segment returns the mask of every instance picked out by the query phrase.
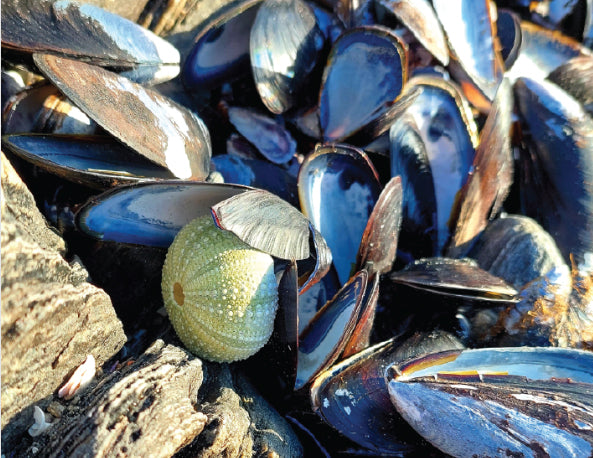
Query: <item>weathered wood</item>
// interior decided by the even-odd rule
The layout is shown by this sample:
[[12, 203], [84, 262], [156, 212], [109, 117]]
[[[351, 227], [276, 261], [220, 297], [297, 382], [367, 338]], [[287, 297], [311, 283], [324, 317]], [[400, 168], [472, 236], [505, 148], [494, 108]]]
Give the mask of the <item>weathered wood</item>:
[[1, 338], [2, 363], [1, 367], [2, 385], [1, 389], [2, 411], [2, 444], [8, 451], [31, 424], [33, 406], [56, 391], [85, 359], [87, 354], [93, 354], [98, 364], [102, 364], [119, 350], [126, 340], [122, 325], [116, 315], [109, 298], [103, 291], [86, 282], [88, 274], [80, 264], [66, 262], [61, 253], [65, 251], [64, 241], [50, 230], [35, 205], [33, 198], [6, 158], [2, 155], [1, 255], [2, 259]]
[[181, 349], [158, 340], [135, 362], [109, 374], [83, 393], [72, 403], [68, 403], [59, 420], [49, 429], [39, 456], [136, 456], [169, 457], [193, 440], [202, 430], [208, 418], [196, 409], [197, 393], [203, 379], [201, 360]]

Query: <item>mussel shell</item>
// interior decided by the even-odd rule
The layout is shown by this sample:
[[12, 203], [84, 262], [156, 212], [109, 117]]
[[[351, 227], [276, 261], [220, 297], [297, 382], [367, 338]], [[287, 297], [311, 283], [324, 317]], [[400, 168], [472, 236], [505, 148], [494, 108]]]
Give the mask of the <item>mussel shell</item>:
[[314, 12], [304, 0], [266, 0], [259, 9], [251, 30], [250, 41], [250, 53], [253, 76], [258, 91], [263, 102], [270, 111], [277, 114], [285, 112], [295, 106], [311, 83], [309, 77], [314, 71], [324, 46], [324, 36], [317, 24]]
[[34, 54], [34, 60], [41, 71], [65, 94], [90, 117], [118, 139], [148, 159], [170, 170], [176, 177], [186, 179], [204, 179], [208, 176], [211, 156], [210, 135], [204, 123], [197, 115], [155, 92], [145, 88], [121, 76], [98, 67], [80, 62], [49, 55]]
[[593, 116], [593, 88], [590, 83], [593, 79], [593, 56], [582, 56], [573, 58], [557, 68], [548, 75], [547, 79], [559, 86], [581, 103], [589, 115]]
[[404, 418], [426, 439], [442, 451], [454, 456], [505, 456], [517, 454], [525, 455], [559, 456], [567, 453], [576, 456], [588, 456], [593, 449], [593, 354], [579, 350], [542, 348], [502, 348], [445, 352], [416, 359], [402, 365], [394, 365], [386, 371], [386, 379], [392, 401]]
[[190, 88], [209, 90], [238, 77], [250, 74], [249, 45], [249, 34], [262, 0], [244, 0], [239, 2], [234, 2], [221, 8], [196, 31], [195, 43], [184, 64], [183, 73], [184, 83]]
[[263, 160], [240, 157], [230, 154], [223, 154], [212, 157], [212, 162], [217, 172], [221, 173], [226, 183], [230, 183], [239, 184], [266, 190], [273, 193], [294, 206], [298, 206], [298, 195], [296, 178], [279, 166]]
[[[477, 141], [476, 126], [470, 114], [468, 103], [455, 86], [440, 78], [421, 76], [410, 80], [409, 85], [421, 88], [421, 93], [407, 109], [406, 115], [401, 117], [390, 127], [391, 176], [401, 175], [404, 189], [405, 226], [403, 239], [412, 239], [411, 247], [402, 241], [402, 249], [409, 249], [416, 254], [425, 250], [429, 255], [440, 254], [450, 233], [447, 224], [458, 191], [466, 181], [470, 166], [474, 158], [474, 145]], [[414, 240], [418, 232], [433, 239], [430, 247], [413, 248], [421, 245]]]
[[131, 21], [92, 5], [86, 4], [82, 5], [66, 0], [54, 2], [46, 0], [7, 0], [2, 2], [2, 47], [28, 53], [48, 53], [126, 71], [129, 77], [140, 83], [154, 83], [166, 81], [175, 77], [179, 72], [180, 55], [176, 48], [158, 36]]
[[480, 267], [501, 278], [519, 290], [527, 283], [547, 273], [552, 269], [566, 266], [564, 259], [552, 237], [533, 219], [518, 215], [508, 215], [496, 219], [490, 222], [468, 255], [477, 261]]
[[452, 234], [446, 252], [449, 257], [458, 257], [463, 256], [475, 241], [480, 232], [485, 228], [489, 220], [496, 216], [508, 194], [513, 180], [513, 159], [511, 151], [510, 136], [511, 119], [513, 103], [511, 87], [506, 77], [499, 86], [495, 97], [480, 136], [480, 143], [476, 151], [470, 174], [467, 181], [463, 186], [452, 211], [449, 223]]
[[496, 23], [498, 40], [499, 40], [501, 47], [501, 55], [504, 60], [505, 68], [508, 69], [512, 67], [518, 56], [521, 48], [522, 38], [522, 33], [520, 23], [520, 18], [513, 12], [509, 10], [499, 9]]
[[[212, 206], [212, 214], [218, 227], [232, 232], [243, 241], [253, 247], [280, 259], [291, 260], [305, 260], [311, 255], [310, 242], [311, 232], [309, 220], [300, 212], [285, 201], [265, 190], [255, 189], [241, 195], [237, 195]], [[325, 242], [317, 243], [316, 248], [323, 247], [328, 251]], [[328, 262], [331, 263], [331, 255]], [[320, 233], [315, 235], [321, 237]]]
[[378, 198], [363, 233], [357, 256], [357, 271], [365, 267], [372, 277], [375, 273], [384, 274], [390, 270], [396, 256], [399, 233], [402, 217], [402, 207], [403, 191], [400, 177], [393, 177], [385, 186]]
[[501, 302], [516, 302], [517, 291], [503, 280], [490, 274], [479, 267], [474, 261], [467, 259], [428, 258], [417, 260], [400, 271], [392, 272], [388, 278], [393, 282], [432, 293], [438, 296], [447, 296], [492, 303]]
[[437, 332], [430, 334], [417, 334], [402, 343], [401, 339], [393, 338], [362, 351], [336, 364], [318, 375], [311, 387], [311, 402], [314, 410], [330, 425], [348, 438], [378, 454], [394, 454], [408, 452], [415, 448], [416, 436], [410, 433], [410, 428], [401, 418], [390, 401], [384, 381], [384, 373], [387, 367], [396, 362], [400, 362], [429, 353], [463, 348], [459, 341], [449, 334]]
[[100, 240], [108, 240], [123, 243], [163, 247], [168, 247], [180, 229], [195, 218], [210, 214], [210, 206], [235, 195], [252, 189], [244, 186], [201, 182], [162, 181], [164, 182], [143, 183], [115, 188], [91, 199], [76, 213], [76, 225], [84, 233]]
[[[309, 217], [314, 226], [323, 236], [329, 245], [340, 281], [344, 285], [350, 276], [366, 225], [380, 193], [380, 185], [377, 173], [367, 155], [349, 145], [317, 145], [314, 153], [310, 154], [302, 165], [299, 174], [298, 181], [299, 197], [304, 214]], [[343, 220], [343, 215], [348, 215], [347, 219]]]
[[460, 66], [469, 77], [471, 81], [489, 100], [493, 99], [496, 89], [502, 78], [503, 70], [502, 60], [499, 52], [495, 45], [494, 34], [495, 27], [492, 22], [489, 4], [488, 0], [433, 0], [433, 6], [442, 25], [454, 58], [453, 62]]
[[296, 142], [291, 135], [285, 128], [281, 120], [271, 118], [265, 115], [249, 109], [240, 107], [228, 107], [229, 120], [237, 130], [243, 136], [257, 148], [260, 153], [270, 161], [276, 164], [284, 164], [290, 160], [296, 152]]
[[430, 3], [426, 0], [379, 0], [378, 3], [397, 17], [403, 25], [409, 29], [423, 46], [435, 57], [439, 60], [442, 65], [447, 66], [449, 62], [449, 50], [442, 27]]
[[359, 315], [366, 288], [368, 276], [367, 272], [363, 270], [354, 275], [336, 294], [333, 298], [320, 309], [312, 320], [303, 331], [299, 337], [298, 360], [295, 389], [300, 389], [310, 382], [316, 374], [328, 367], [337, 359], [342, 352], [354, 328]]
[[81, 136], [29, 134], [3, 136], [2, 141], [3, 146], [16, 155], [54, 174], [76, 183], [103, 190], [119, 184], [130, 183], [158, 178], [163, 179], [173, 179], [174, 177], [168, 170], [145, 159], [112, 138], [103, 136]]
[[52, 84], [41, 83], [31, 86], [12, 97], [3, 111], [2, 116], [2, 134], [21, 133], [44, 133], [67, 134], [97, 134], [98, 125], [93, 121], [76, 106]]
[[543, 79], [551, 72], [574, 57], [581, 56], [591, 56], [591, 51], [581, 45], [575, 40], [556, 31], [550, 30], [526, 21], [521, 21], [522, 42], [518, 58], [505, 76], [513, 82], [520, 77], [526, 77], [539, 80]]
[[[522, 78], [515, 83], [515, 91], [521, 116], [529, 132], [528, 145], [530, 154], [523, 154], [520, 163], [522, 179], [520, 186], [522, 205], [526, 214], [540, 223], [554, 238], [566, 261], [573, 255], [577, 263], [582, 263], [587, 252], [593, 252], [593, 196], [591, 189], [593, 174], [593, 121], [577, 101], [553, 83]], [[542, 200], [549, 203], [544, 206], [540, 205]]]
[[404, 44], [389, 30], [376, 26], [351, 29], [343, 34], [336, 42], [331, 50], [323, 76], [319, 102], [320, 112], [320, 123], [324, 140], [329, 141], [340, 141], [351, 136], [385, 114], [389, 108], [400, 96], [407, 77], [407, 58]]

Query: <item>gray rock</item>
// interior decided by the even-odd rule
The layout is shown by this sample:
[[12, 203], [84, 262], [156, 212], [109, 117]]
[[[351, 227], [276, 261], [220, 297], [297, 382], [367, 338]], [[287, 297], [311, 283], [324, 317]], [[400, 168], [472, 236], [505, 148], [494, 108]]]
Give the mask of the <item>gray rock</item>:
[[31, 424], [33, 405], [43, 400], [42, 405], [48, 403], [45, 399], [58, 389], [85, 359], [87, 354], [92, 354], [100, 366], [122, 347], [126, 340], [121, 322], [117, 317], [107, 294], [85, 281], [88, 275], [78, 262], [70, 264], [61, 256], [65, 249], [64, 241], [51, 230], [37, 209], [33, 198], [6, 158], [2, 155], [1, 255], [2, 259], [1, 341], [2, 361], [1, 369], [2, 383], [1, 391], [2, 407], [2, 445], [8, 449], [13, 447]]

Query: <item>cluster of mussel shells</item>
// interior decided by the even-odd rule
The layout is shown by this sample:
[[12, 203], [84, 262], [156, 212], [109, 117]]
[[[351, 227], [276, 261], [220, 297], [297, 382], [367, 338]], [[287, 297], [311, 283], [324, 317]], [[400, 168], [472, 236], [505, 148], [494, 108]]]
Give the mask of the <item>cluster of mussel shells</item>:
[[[90, 202], [74, 202], [76, 216], [60, 226], [102, 240], [167, 248], [183, 224], [210, 212], [217, 225], [275, 258], [280, 302], [275, 333], [263, 353], [278, 365], [276, 377], [286, 390], [291, 420], [321, 451], [401, 456], [420, 452], [429, 443], [454, 456], [550, 455], [591, 456], [593, 448], [593, 356], [589, 351], [593, 345], [593, 56], [593, 6], [587, 1], [377, 0], [373, 1], [237, 0], [221, 8], [193, 32], [194, 42], [184, 59], [170, 43], [133, 23], [98, 8], [66, 1], [2, 0], [2, 62], [3, 150], [47, 172], [92, 189]], [[328, 442], [312, 428], [307, 397], [319, 418], [348, 439]]]

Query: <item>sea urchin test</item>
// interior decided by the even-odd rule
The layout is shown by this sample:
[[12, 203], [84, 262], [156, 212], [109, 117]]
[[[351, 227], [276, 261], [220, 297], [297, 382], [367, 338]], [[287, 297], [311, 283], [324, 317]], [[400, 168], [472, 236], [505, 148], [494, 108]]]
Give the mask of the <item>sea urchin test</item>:
[[163, 267], [162, 292], [165, 306], [176, 333], [189, 350], [199, 356], [212, 361], [227, 362], [245, 359], [254, 354], [265, 345], [272, 333], [278, 301], [277, 287], [272, 257], [247, 245], [232, 233], [218, 229], [209, 215], [195, 219], [181, 229], [170, 247]]

